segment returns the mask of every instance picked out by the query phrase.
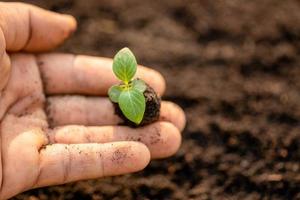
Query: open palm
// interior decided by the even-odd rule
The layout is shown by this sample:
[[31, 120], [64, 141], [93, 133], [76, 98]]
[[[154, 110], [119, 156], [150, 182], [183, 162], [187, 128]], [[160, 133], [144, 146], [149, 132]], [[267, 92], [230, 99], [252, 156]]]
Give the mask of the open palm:
[[[74, 181], [128, 173], [143, 169], [148, 163], [151, 158], [163, 158], [174, 154], [179, 147], [181, 138], [180, 133], [184, 126], [185, 120], [182, 110], [174, 104], [169, 102], [162, 102], [160, 121], [144, 127], [136, 129], [117, 125], [123, 121], [114, 113], [113, 106], [106, 96], [108, 88], [117, 81], [112, 74], [110, 59], [85, 56], [77, 56], [69, 54], [33, 54], [16, 52], [35, 52], [50, 50], [59, 44], [75, 30], [76, 24], [73, 18], [49, 12], [29, 5], [16, 3], [0, 3], [0, 140], [1, 161], [0, 170], [0, 199], [6, 199], [23, 191], [33, 188], [58, 184]], [[165, 83], [161, 75], [157, 72], [148, 68], [139, 66], [137, 76], [148, 82], [161, 96], [165, 88]]]

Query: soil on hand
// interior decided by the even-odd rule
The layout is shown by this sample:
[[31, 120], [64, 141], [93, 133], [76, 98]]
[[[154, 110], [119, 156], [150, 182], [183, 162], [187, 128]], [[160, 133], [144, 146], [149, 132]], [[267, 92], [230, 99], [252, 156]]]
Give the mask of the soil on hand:
[[146, 103], [146, 107], [144, 115], [142, 120], [140, 124], [138, 124], [138, 125], [131, 121], [126, 118], [122, 112], [118, 104], [119, 103], [114, 103], [115, 112], [123, 121], [122, 125], [127, 125], [133, 127], [140, 127], [154, 122], [158, 120], [159, 118], [160, 112], [161, 100], [157, 95], [153, 88], [148, 85], [147, 86], [147, 87], [143, 94], [144, 94], [145, 99]]
[[300, 66], [300, 5], [298, 0], [277, 1], [273, 0], [230, 1], [218, 0], [165, 0], [161, 1], [145, 0], [89, 0], [65, 1], [61, 0], [43, 1], [27, 1], [55, 11], [72, 14], [78, 19], [78, 32], [59, 50], [77, 53], [111, 57], [124, 46], [130, 47], [138, 59], [138, 63], [155, 68], [165, 76], [168, 84], [164, 99], [175, 101], [183, 107], [187, 115], [188, 124], [183, 134], [183, 142], [178, 154], [168, 159], [154, 161], [143, 171], [135, 174], [33, 190], [19, 195], [16, 199], [101, 199], [160, 199], [215, 199], [237, 199], [300, 199]]

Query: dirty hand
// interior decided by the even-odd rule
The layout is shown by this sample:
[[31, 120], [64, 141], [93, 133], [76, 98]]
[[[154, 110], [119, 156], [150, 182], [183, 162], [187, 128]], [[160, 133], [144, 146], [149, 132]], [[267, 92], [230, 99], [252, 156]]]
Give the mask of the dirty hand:
[[[28, 54], [52, 49], [65, 40], [76, 29], [76, 22], [72, 17], [53, 13], [30, 5], [17, 3], [0, 3], [0, 143], [1, 158], [0, 163], [0, 199], [8, 198], [28, 189], [65, 183], [73, 181], [123, 174], [140, 170], [146, 166], [151, 158], [162, 158], [167, 157], [175, 153], [179, 147], [181, 138], [180, 133], [184, 126], [185, 120], [182, 110], [174, 104], [169, 102], [162, 102], [160, 121], [142, 128], [135, 129], [116, 125], [122, 121], [114, 113], [113, 106], [106, 96], [108, 88], [117, 81], [111, 72], [112, 59], [66, 54]], [[164, 78], [157, 72], [145, 67], [140, 66], [136, 75], [149, 83], [160, 95], [164, 92], [165, 86]]]

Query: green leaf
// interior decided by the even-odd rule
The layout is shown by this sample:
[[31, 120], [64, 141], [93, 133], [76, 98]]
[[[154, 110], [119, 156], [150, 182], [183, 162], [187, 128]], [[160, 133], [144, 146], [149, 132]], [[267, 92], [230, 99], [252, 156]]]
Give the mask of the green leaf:
[[131, 51], [127, 47], [122, 49], [115, 55], [113, 63], [113, 71], [114, 73], [118, 78], [126, 83], [127, 83], [132, 79], [136, 72], [137, 68], [137, 62], [135, 57]]
[[144, 114], [146, 105], [144, 94], [139, 91], [133, 88], [128, 90], [122, 91], [119, 97], [119, 105], [122, 112], [129, 120], [137, 124], [138, 124], [142, 121]]
[[114, 86], [110, 87], [110, 88], [108, 92], [109, 97], [111, 101], [117, 103], [119, 99], [119, 97], [122, 91], [122, 88], [119, 86]]
[[133, 87], [135, 89], [143, 93], [147, 88], [147, 86], [144, 81], [139, 79], [136, 79], [132, 81]]

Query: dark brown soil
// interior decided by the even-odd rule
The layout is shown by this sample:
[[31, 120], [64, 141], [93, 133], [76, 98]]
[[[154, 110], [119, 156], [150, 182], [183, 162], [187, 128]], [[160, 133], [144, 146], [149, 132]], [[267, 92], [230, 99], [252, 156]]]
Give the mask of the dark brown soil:
[[33, 190], [19, 195], [15, 199], [29, 198], [38, 199], [215, 199], [300, 199], [300, 22], [300, 2], [296, 0], [229, 0], [166, 0], [160, 1], [142, 0], [96, 0], [66, 1], [60, 0], [30, 1], [38, 5], [56, 11], [69, 13], [75, 15], [79, 22], [78, 30], [61, 50], [70, 52], [112, 57], [117, 50], [125, 46], [130, 47], [135, 53], [139, 63], [151, 66], [163, 73], [168, 83], [168, 89], [165, 98], [181, 105], [186, 111], [188, 123], [183, 135], [183, 143], [181, 149], [174, 157], [164, 160], [154, 161], [142, 172], [130, 175]]
[[122, 112], [118, 104], [119, 103], [114, 103], [115, 113], [123, 119], [123, 123], [120, 124], [125, 125], [127, 125], [133, 127], [139, 127], [144, 126], [148, 124], [152, 123], [158, 120], [159, 118], [160, 112], [161, 100], [157, 95], [153, 88], [148, 85], [147, 86], [147, 87], [143, 94], [144, 94], [145, 99], [146, 103], [146, 107], [144, 115], [142, 120], [140, 124], [137, 125], [137, 124], [127, 119]]

